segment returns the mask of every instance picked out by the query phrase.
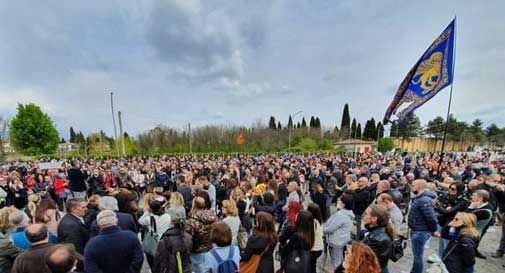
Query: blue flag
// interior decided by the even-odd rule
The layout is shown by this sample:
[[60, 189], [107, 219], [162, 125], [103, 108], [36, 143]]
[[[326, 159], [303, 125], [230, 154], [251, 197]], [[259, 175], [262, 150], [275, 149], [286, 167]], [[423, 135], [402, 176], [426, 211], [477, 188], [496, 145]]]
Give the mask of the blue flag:
[[433, 97], [444, 88], [452, 83], [453, 79], [454, 53], [455, 19], [449, 25], [437, 38], [425, 52], [416, 64], [410, 70], [400, 85], [394, 98], [388, 108], [384, 117], [383, 123], [386, 124], [391, 121], [391, 116], [396, 114], [398, 123], [402, 123], [406, 116], [422, 105]]

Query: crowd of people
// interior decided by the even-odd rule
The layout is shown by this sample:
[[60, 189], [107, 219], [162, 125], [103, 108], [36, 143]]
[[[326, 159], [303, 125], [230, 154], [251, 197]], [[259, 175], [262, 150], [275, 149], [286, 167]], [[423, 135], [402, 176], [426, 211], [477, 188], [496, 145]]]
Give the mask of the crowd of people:
[[[502, 258], [505, 252], [505, 159], [494, 152], [473, 155], [450, 153], [441, 158], [436, 154], [360, 154], [351, 156], [331, 154], [216, 155], [78, 159], [70, 161], [53, 161], [48, 168], [39, 161], [21, 162], [4, 162], [0, 169], [0, 273], [67, 272], [139, 273], [146, 262], [152, 273], [186, 272], [207, 273], [223, 273], [326, 272], [328, 267], [336, 272], [355, 273], [389, 273], [389, 264], [402, 259], [404, 244], [409, 240], [413, 255], [412, 273], [421, 273], [426, 267], [424, 252], [432, 237], [439, 237], [438, 256], [440, 262], [434, 264], [456, 273], [474, 272], [475, 258], [488, 258], [478, 251], [480, 241], [492, 225], [501, 225], [502, 233], [494, 258]], [[328, 255], [331, 264], [325, 264]]]

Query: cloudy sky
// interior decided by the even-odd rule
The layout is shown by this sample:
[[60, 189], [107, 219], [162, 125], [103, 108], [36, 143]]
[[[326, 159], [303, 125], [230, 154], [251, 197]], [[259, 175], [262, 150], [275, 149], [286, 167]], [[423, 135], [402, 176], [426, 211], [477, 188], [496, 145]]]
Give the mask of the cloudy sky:
[[[115, 109], [123, 111], [124, 128], [135, 135], [159, 123], [180, 128], [189, 122], [195, 125], [216, 124], [250, 125], [260, 119], [266, 123], [272, 114], [285, 124], [289, 114], [301, 110], [306, 117], [319, 116], [324, 126], [333, 126], [340, 123], [343, 105], [348, 101], [352, 117], [363, 123], [370, 117], [381, 119], [399, 84], [407, 72], [441, 31], [457, 15], [456, 67], [453, 103], [453, 112], [458, 118], [470, 121], [477, 117], [487, 124], [495, 122], [504, 127], [505, 25], [503, 15], [505, 4], [503, 0], [463, 1], [341, 0], [330, 1], [272, 0], [239, 1], [219, 0], [212, 1], [180, 0], [30, 1], [0, 1], [0, 115], [9, 118], [14, 114], [17, 103], [35, 102], [48, 112], [63, 136], [67, 136], [69, 125], [88, 134], [103, 129], [110, 134], [113, 130], [109, 103], [111, 90], [115, 93]], [[449, 88], [445, 90], [416, 112], [424, 123], [437, 115], [445, 116]]]

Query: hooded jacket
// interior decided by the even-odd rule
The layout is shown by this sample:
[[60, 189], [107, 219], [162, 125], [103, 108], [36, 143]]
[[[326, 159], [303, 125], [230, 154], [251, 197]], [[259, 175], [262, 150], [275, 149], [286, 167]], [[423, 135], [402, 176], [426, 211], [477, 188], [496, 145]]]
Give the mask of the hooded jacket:
[[217, 217], [214, 211], [210, 210], [199, 210], [190, 215], [185, 228], [186, 233], [190, 235], [192, 239], [192, 247], [190, 252], [198, 254], [207, 252], [212, 249], [212, 244], [210, 240], [211, 225], [217, 221]]
[[323, 229], [323, 233], [327, 236], [327, 240], [328, 244], [335, 246], [344, 246], [351, 241], [351, 232], [353, 227], [354, 213], [350, 210], [345, 209], [341, 209], [336, 213], [329, 218], [324, 225]]

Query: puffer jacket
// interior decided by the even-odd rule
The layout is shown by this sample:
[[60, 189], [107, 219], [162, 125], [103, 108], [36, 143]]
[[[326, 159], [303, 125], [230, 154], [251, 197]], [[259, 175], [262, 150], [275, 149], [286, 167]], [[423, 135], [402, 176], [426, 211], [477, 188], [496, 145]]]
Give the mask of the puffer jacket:
[[382, 267], [386, 266], [391, 255], [392, 245], [393, 240], [388, 234], [385, 226], [378, 226], [369, 229], [365, 232], [363, 234], [362, 242], [367, 245], [373, 250], [377, 257], [381, 266]]
[[212, 246], [210, 239], [211, 225], [217, 221], [217, 217], [214, 211], [210, 210], [200, 210], [195, 212], [190, 216], [188, 220], [185, 228], [185, 232], [192, 236], [192, 247], [190, 252], [198, 254], [207, 252], [211, 250]]
[[354, 214], [351, 210], [341, 209], [336, 213], [331, 216], [324, 225], [323, 230], [324, 234], [327, 236], [327, 240], [328, 244], [335, 246], [344, 246], [351, 241], [351, 233], [353, 226]]
[[413, 199], [410, 208], [408, 218], [408, 227], [413, 231], [423, 231], [436, 232], [438, 223], [436, 215], [432, 201], [437, 197], [434, 193], [426, 191], [420, 194]]
[[166, 231], [161, 238], [158, 245], [156, 254], [154, 257], [152, 272], [155, 273], [180, 273], [178, 265], [181, 265], [182, 272], [187, 273], [191, 273], [190, 264], [190, 256], [189, 249], [190, 245], [184, 240], [183, 231], [174, 227]]

